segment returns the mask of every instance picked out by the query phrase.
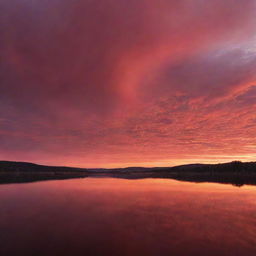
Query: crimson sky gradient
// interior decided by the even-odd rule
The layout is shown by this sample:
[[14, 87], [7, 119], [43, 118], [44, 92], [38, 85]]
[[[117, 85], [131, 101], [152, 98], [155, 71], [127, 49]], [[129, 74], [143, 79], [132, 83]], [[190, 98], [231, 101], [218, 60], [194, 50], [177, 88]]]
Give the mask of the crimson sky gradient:
[[43, 164], [91, 167], [152, 166], [164, 166], [196, 162], [226, 162], [234, 159], [248, 161], [256, 161], [256, 0], [84, 0], [0, 0], [0, 159], [37, 162]]

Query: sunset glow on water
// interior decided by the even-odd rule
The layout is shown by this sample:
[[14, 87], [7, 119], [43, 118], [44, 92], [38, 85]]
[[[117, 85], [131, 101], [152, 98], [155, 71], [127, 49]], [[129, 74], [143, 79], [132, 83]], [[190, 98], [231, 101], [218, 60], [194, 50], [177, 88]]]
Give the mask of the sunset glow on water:
[[254, 256], [256, 252], [256, 188], [252, 186], [239, 187], [209, 183], [200, 184], [163, 179], [130, 180], [106, 178], [87, 178], [62, 181], [37, 182], [28, 184], [0, 185], [0, 191], [1, 208], [0, 213], [0, 249], [1, 255], [65, 255], [189, 255], [221, 255]]

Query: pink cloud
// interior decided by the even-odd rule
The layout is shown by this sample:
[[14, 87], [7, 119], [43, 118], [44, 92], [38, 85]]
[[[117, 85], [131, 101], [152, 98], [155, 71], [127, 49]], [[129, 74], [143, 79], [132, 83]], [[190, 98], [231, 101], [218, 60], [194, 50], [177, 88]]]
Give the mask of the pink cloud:
[[59, 0], [47, 1], [12, 1], [2, 0], [1, 5], [1, 13], [0, 51], [2, 52], [0, 94], [0, 158], [4, 159], [34, 161], [42, 163], [87, 166], [121, 166], [139, 163], [146, 165], [187, 161], [194, 158], [208, 161], [216, 157], [216, 161], [232, 155], [251, 158], [254, 150], [256, 124], [255, 119], [255, 71], [256, 65], [255, 38], [255, 0], [246, 0], [239, 2], [233, 0], [221, 1], [140, 0], [138, 1], [116, 0], [82, 1]]

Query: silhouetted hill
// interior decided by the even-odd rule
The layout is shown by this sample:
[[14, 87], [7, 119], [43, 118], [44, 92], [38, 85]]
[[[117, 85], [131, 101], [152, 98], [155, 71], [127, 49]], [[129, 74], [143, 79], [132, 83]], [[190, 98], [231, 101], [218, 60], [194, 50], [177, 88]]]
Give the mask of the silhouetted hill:
[[87, 176], [87, 169], [67, 167], [51, 166], [47, 166], [30, 163], [24, 162], [0, 161], [0, 183], [17, 183], [37, 181], [43, 180], [62, 179], [74, 178], [85, 177]]
[[24, 182], [31, 181], [54, 179], [64, 179], [71, 178], [104, 176], [131, 179], [148, 178], [169, 178], [186, 181], [203, 182], [212, 182], [229, 183], [237, 185], [249, 184], [256, 185], [256, 162], [247, 162], [245, 163], [237, 161], [221, 164], [191, 164], [172, 167], [157, 167], [151, 168], [137, 167], [133, 167], [109, 169], [91, 169], [67, 167], [55, 166], [47, 166], [23, 162], [0, 161], [0, 183]]
[[218, 164], [194, 164], [184, 165], [172, 167], [167, 170], [174, 171], [186, 171], [207, 172], [237, 172], [241, 173], [252, 172], [256, 172], [256, 162], [247, 162], [233, 161], [233, 162]]
[[63, 172], [70, 171], [87, 171], [87, 169], [83, 168], [64, 167], [60, 166], [50, 166], [40, 165], [32, 163], [26, 162], [25, 162], [5, 161], [0, 161], [0, 172], [3, 171], [9, 171], [28, 172], [35, 171], [39, 172], [55, 171], [59, 171]]

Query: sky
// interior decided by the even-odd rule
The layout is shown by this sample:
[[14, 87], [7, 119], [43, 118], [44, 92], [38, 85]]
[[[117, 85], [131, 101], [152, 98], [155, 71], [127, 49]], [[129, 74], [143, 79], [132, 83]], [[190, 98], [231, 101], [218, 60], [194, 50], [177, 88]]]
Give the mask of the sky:
[[256, 0], [97, 0], [0, 0], [0, 159], [4, 160], [27, 161], [51, 165], [64, 165], [84, 167], [167, 166], [190, 163], [216, 163], [236, 160], [256, 162]]

